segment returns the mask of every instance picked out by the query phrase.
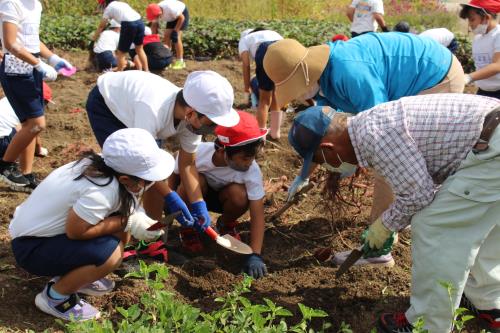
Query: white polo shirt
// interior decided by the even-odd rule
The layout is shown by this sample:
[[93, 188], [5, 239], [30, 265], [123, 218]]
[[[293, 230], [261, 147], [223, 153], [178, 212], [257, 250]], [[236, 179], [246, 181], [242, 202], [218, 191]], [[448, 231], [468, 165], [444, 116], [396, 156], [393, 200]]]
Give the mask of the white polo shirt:
[[[0, 0], [0, 38], [3, 38], [3, 23], [7, 22], [15, 24], [18, 28], [16, 42], [24, 46], [27, 51], [31, 53], [36, 53], [40, 52], [40, 48], [39, 29], [42, 10], [42, 4], [37, 0]], [[5, 44], [2, 40], [3, 52], [8, 52], [5, 47]]]
[[[265, 194], [263, 184], [263, 177], [260, 168], [254, 160], [248, 171], [243, 172], [234, 170], [228, 166], [222, 167], [218, 167], [213, 164], [212, 159], [215, 152], [214, 142], [204, 142], [199, 145], [196, 155], [195, 165], [199, 173], [203, 174], [205, 177], [209, 186], [213, 189], [217, 191], [231, 183], [243, 184], [246, 188], [247, 194], [249, 200], [259, 200], [263, 198]], [[178, 175], [178, 158], [177, 158], [174, 172]]]
[[[80, 175], [84, 166], [89, 164], [89, 160], [85, 160], [76, 166], [74, 161], [55, 170], [46, 177], [23, 203], [16, 208], [13, 218], [9, 226], [9, 232], [12, 238], [24, 236], [45, 237], [51, 237], [65, 233], [65, 228], [68, 215], [71, 207], [77, 215], [91, 225], [95, 225], [119, 209], [120, 203], [118, 182], [115, 177], [107, 186], [97, 186], [85, 178], [73, 180]], [[104, 178], [91, 178], [94, 183], [105, 185], [109, 180]]]
[[270, 30], [264, 30], [255, 32], [249, 34], [240, 39], [238, 48], [240, 56], [244, 51], [249, 51], [251, 59], [255, 59], [255, 55], [257, 50], [261, 43], [266, 42], [280, 40], [284, 38], [278, 33], [274, 31]]
[[189, 153], [194, 153], [201, 140], [201, 136], [193, 133], [186, 128], [186, 122], [183, 120], [174, 128], [174, 109], [176, 96], [180, 88], [157, 75], [141, 71], [127, 71], [123, 72], [111, 72], [101, 75], [97, 81], [98, 88], [111, 112], [125, 125], [130, 128], [141, 128], [150, 132], [155, 139], [165, 139], [176, 135], [183, 150]]
[[101, 33], [96, 43], [95, 43], [93, 51], [97, 54], [107, 51], [114, 51], [117, 49], [119, 41], [120, 33], [112, 30], [106, 30]]
[[119, 23], [124, 22], [131, 22], [139, 20], [141, 18], [140, 14], [133, 9], [130, 5], [124, 2], [120, 1], [113, 1], [106, 7], [103, 14], [103, 18], [109, 20], [113, 19]]
[[350, 6], [350, 7], [355, 9], [353, 17], [353, 21], [351, 25], [351, 31], [358, 33], [361, 33], [371, 31], [376, 31], [378, 27], [378, 23], [376, 21], [373, 17], [373, 13], [384, 14], [384, 9], [382, 0], [354, 0]]
[[8, 100], [5, 96], [0, 101], [0, 138], [7, 136], [11, 133], [13, 128], [20, 124], [19, 118], [18, 118]]
[[[472, 45], [472, 54], [476, 69], [479, 70], [492, 63], [494, 54], [500, 51], [500, 29], [498, 25], [496, 27], [484, 35], [475, 35]], [[497, 74], [486, 79], [475, 81], [476, 86], [486, 91], [493, 91], [500, 90], [500, 74]]]
[[158, 5], [162, 10], [161, 20], [168, 22], [174, 21], [182, 14], [186, 7], [186, 6], [183, 2], [176, 0], [168, 0], [158, 3]]

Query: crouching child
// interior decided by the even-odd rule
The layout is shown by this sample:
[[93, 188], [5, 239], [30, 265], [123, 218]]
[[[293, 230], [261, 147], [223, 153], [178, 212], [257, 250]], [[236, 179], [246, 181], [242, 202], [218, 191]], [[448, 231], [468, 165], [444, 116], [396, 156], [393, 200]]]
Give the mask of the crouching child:
[[55, 170], [37, 187], [26, 201], [17, 207], [9, 228], [14, 256], [18, 265], [33, 275], [52, 277], [43, 290], [35, 297], [35, 304], [41, 311], [65, 320], [87, 320], [101, 317], [99, 310], [80, 298], [78, 294], [98, 296], [108, 293], [114, 288], [114, 281], [104, 278], [120, 265], [124, 247], [131, 235], [140, 240], [153, 240], [162, 234], [163, 230], [151, 231], [147, 230], [156, 222], [145, 215], [138, 203], [141, 195], [156, 182], [167, 179], [174, 168], [174, 159], [170, 154], [160, 149], [151, 135], [143, 129], [122, 129], [110, 135], [104, 143], [102, 156], [89, 151], [79, 160], [65, 165]]
[[[259, 278], [267, 274], [267, 268], [261, 256], [264, 234], [264, 211], [263, 200], [265, 195], [261, 170], [255, 160], [264, 143], [267, 130], [261, 130], [255, 117], [246, 112], [238, 111], [240, 118], [239, 123], [233, 127], [216, 126], [215, 133], [217, 137], [216, 142], [207, 142], [201, 143], [196, 154], [195, 164], [199, 172], [200, 186], [209, 211], [222, 214], [217, 219], [216, 226], [220, 234], [229, 234], [239, 239], [240, 237], [236, 229], [240, 217], [250, 209], [250, 243], [253, 253], [247, 257], [243, 268], [244, 272], [255, 278]], [[183, 228], [180, 233], [184, 249], [189, 252], [198, 253], [203, 251], [203, 245], [197, 232], [191, 228]], [[188, 199], [181, 181], [177, 188], [177, 192], [184, 200]], [[178, 173], [177, 166], [173, 173]], [[175, 184], [170, 188], [175, 188]]]

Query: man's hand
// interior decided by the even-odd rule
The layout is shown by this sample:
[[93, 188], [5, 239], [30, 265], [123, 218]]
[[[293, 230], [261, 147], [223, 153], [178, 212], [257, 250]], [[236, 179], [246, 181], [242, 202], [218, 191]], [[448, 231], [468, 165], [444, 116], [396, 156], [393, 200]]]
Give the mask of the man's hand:
[[287, 200], [288, 202], [292, 201], [296, 193], [300, 191], [303, 187], [307, 186], [309, 182], [309, 178], [304, 179], [299, 174], [294, 180], [290, 187], [289, 186]]
[[382, 220], [379, 218], [363, 233], [362, 238], [364, 242], [363, 250], [365, 258], [376, 257], [387, 254], [391, 251], [394, 241], [395, 233], [386, 228], [382, 223]]

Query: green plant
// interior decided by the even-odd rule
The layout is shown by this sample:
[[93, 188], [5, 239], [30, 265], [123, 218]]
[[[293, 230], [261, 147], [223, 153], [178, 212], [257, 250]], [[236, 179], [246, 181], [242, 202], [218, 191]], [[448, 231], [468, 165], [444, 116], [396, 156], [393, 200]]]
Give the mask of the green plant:
[[460, 333], [464, 327], [466, 322], [474, 318], [474, 316], [467, 314], [469, 310], [465, 308], [459, 308], [455, 309], [454, 306], [452, 295], [456, 293], [456, 288], [454, 287], [452, 282], [446, 281], [438, 281], [439, 285], [446, 289], [448, 296], [451, 309], [451, 313], [453, 314], [453, 318], [452, 323], [454, 328], [457, 333]]
[[[284, 318], [292, 316], [291, 312], [268, 299], [264, 299], [265, 304], [254, 304], [241, 294], [250, 292], [252, 278], [247, 276], [225, 297], [215, 299], [223, 306], [219, 309], [206, 314], [193, 306], [178, 301], [173, 293], [164, 290], [164, 285], [168, 275], [168, 270], [165, 265], [157, 264], [147, 265], [141, 261], [139, 271], [128, 274], [127, 277], [134, 277], [144, 279], [147, 289], [142, 295], [139, 303], [126, 308], [119, 307], [115, 309], [122, 319], [112, 320], [108, 318], [100, 321], [96, 321], [61, 323], [68, 332], [127, 333], [166, 332], [206, 333], [213, 332], [314, 332], [310, 326], [313, 319], [327, 317], [326, 312], [308, 307], [299, 303], [298, 305], [302, 318], [299, 323], [290, 326]], [[324, 321], [318, 332], [323, 332], [331, 327], [330, 323]]]

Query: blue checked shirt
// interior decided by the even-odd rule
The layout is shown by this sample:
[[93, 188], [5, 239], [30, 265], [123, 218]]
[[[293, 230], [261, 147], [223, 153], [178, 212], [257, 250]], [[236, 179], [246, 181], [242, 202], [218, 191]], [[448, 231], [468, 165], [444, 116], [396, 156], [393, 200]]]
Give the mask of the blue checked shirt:
[[391, 186], [395, 196], [395, 201], [381, 216], [384, 225], [391, 230], [398, 231], [409, 225], [414, 214], [430, 204], [439, 185], [459, 167], [480, 136], [485, 115], [500, 104], [500, 100], [481, 96], [461, 94], [436, 94], [408, 97], [379, 105], [348, 119], [348, 131], [360, 166], [372, 168], [384, 177]]

